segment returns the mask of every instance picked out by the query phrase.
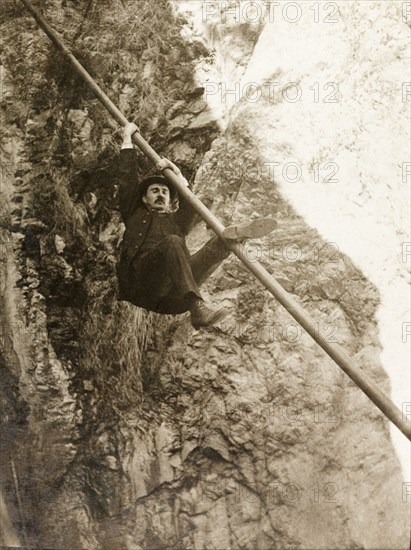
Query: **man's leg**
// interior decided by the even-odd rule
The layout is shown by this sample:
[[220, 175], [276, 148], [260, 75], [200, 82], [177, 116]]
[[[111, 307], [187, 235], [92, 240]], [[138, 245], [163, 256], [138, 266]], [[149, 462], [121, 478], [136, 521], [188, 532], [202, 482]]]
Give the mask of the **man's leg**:
[[182, 238], [175, 235], [168, 236], [152, 250], [137, 257], [134, 263], [134, 270], [136, 279], [140, 288], [153, 305], [155, 311], [166, 313], [180, 313], [188, 309], [188, 304], [184, 303], [184, 297], [188, 294], [193, 297], [201, 298], [201, 293], [191, 271], [189, 260], [189, 253]]
[[[197, 252], [190, 257], [190, 264], [195, 281], [200, 285], [210, 276], [229, 255], [230, 251], [225, 245], [223, 241], [216, 236], [214, 236]], [[236, 242], [240, 242], [247, 239], [253, 239], [262, 237], [273, 231], [278, 223], [273, 218], [260, 218], [258, 219], [249, 221], [238, 224], [231, 225], [225, 228], [223, 233], [226, 238]]]
[[173, 286], [172, 292], [182, 297], [188, 294], [194, 294], [201, 299], [201, 293], [192, 271], [190, 260], [190, 256], [184, 241], [182, 238], [176, 235], [170, 235], [165, 238], [162, 243], [163, 254], [165, 263], [163, 268], [172, 282]]
[[[163, 313], [180, 313], [189, 310], [191, 314], [191, 322], [195, 328], [212, 325], [226, 315], [224, 308], [215, 307], [211, 304], [205, 304], [193, 275], [190, 263], [190, 257], [183, 239], [175, 235], [167, 237], [152, 251], [140, 259], [137, 279], [140, 275], [139, 284], [145, 286], [151, 293], [154, 305], [154, 310]], [[213, 245], [206, 256], [215, 263], [215, 246]], [[204, 266], [205, 262], [199, 262]]]
[[219, 266], [223, 260], [227, 258], [230, 252], [225, 246], [222, 240], [218, 236], [214, 236], [199, 250], [189, 258], [192, 273], [197, 285], [201, 285]]

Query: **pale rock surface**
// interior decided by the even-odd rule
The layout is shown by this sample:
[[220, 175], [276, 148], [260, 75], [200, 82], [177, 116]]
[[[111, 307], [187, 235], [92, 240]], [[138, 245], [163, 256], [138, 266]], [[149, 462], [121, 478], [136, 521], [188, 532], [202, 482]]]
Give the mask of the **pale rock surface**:
[[[229, 131], [230, 125], [240, 120], [253, 139], [257, 167], [263, 174], [267, 172], [296, 211], [330, 243], [329, 253], [338, 250], [348, 255], [369, 280], [377, 286], [381, 302], [377, 314], [382, 364], [390, 377], [392, 398], [399, 408], [409, 413], [411, 381], [409, 342], [410, 296], [410, 158], [410, 91], [409, 24], [401, 2], [372, 2], [316, 3], [316, 9], [306, 3], [296, 3], [298, 10], [284, 2], [276, 3], [250, 11], [251, 2], [197, 4], [182, 1], [174, 3], [178, 9], [187, 14], [194, 27], [215, 50], [215, 61], [210, 67], [198, 66], [198, 78], [210, 93], [207, 97], [210, 105], [220, 116], [220, 124]], [[404, 481], [409, 483], [411, 470], [409, 443], [396, 428], [392, 426], [391, 435], [402, 464]], [[250, 55], [250, 38], [244, 38], [243, 26], [255, 29], [258, 20], [261, 24], [258, 38]], [[230, 160], [232, 164], [240, 163], [245, 174], [256, 167], [240, 157]]]

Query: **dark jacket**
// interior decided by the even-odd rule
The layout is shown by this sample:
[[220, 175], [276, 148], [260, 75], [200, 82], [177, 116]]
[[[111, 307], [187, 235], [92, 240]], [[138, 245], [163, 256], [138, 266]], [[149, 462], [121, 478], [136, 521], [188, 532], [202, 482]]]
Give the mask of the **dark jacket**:
[[[132, 265], [133, 261], [138, 255], [145, 240], [152, 221], [152, 214], [142, 201], [138, 182], [136, 177], [137, 171], [137, 152], [133, 149], [122, 149], [120, 153], [119, 176], [119, 196], [121, 216], [126, 227], [122, 243], [120, 259], [117, 269], [119, 284], [120, 299], [129, 301], [135, 305], [150, 309], [150, 297], [146, 295], [144, 288], [140, 288], [134, 274]], [[177, 234], [184, 238], [193, 224], [196, 217], [196, 213], [183, 197], [179, 197], [180, 207], [172, 216], [177, 229]]]

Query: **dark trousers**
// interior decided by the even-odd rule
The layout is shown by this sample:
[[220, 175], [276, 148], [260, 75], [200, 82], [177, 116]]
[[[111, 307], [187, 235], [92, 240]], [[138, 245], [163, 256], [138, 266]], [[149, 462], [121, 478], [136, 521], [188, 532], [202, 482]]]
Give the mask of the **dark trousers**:
[[185, 244], [184, 239], [176, 235], [169, 235], [151, 250], [138, 255], [133, 262], [133, 270], [136, 282], [140, 289], [151, 302], [153, 311], [168, 313], [180, 313], [188, 310], [186, 297], [191, 293], [201, 298], [199, 286], [212, 274], [219, 265], [230, 254], [219, 237], [214, 237], [205, 244], [201, 249], [191, 256]]

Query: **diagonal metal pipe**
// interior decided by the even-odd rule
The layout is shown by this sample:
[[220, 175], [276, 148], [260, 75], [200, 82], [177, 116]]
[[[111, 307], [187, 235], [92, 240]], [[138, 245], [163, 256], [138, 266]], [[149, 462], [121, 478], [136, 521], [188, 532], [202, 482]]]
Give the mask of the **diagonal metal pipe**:
[[[255, 261], [251, 261], [244, 253], [239, 244], [225, 241], [227, 246], [242, 262], [249, 270], [282, 305], [333, 360], [369, 398], [392, 423], [411, 441], [411, 424], [407, 414], [402, 412], [379, 388], [376, 384], [360, 367], [356, 366], [354, 362], [339, 345], [327, 341], [327, 336], [321, 333], [318, 328], [318, 324], [307, 313], [282, 287], [268, 272], [262, 265]], [[125, 126], [129, 122], [74, 56], [58, 35], [32, 5], [28, 0], [21, 1], [53, 43], [59, 49], [89, 86], [97, 98], [121, 126]], [[164, 174], [219, 237], [223, 239], [224, 226], [184, 184], [170, 169], [165, 169]], [[161, 158], [156, 152], [144, 139], [138, 131], [133, 136], [133, 141], [146, 156], [156, 165]]]

